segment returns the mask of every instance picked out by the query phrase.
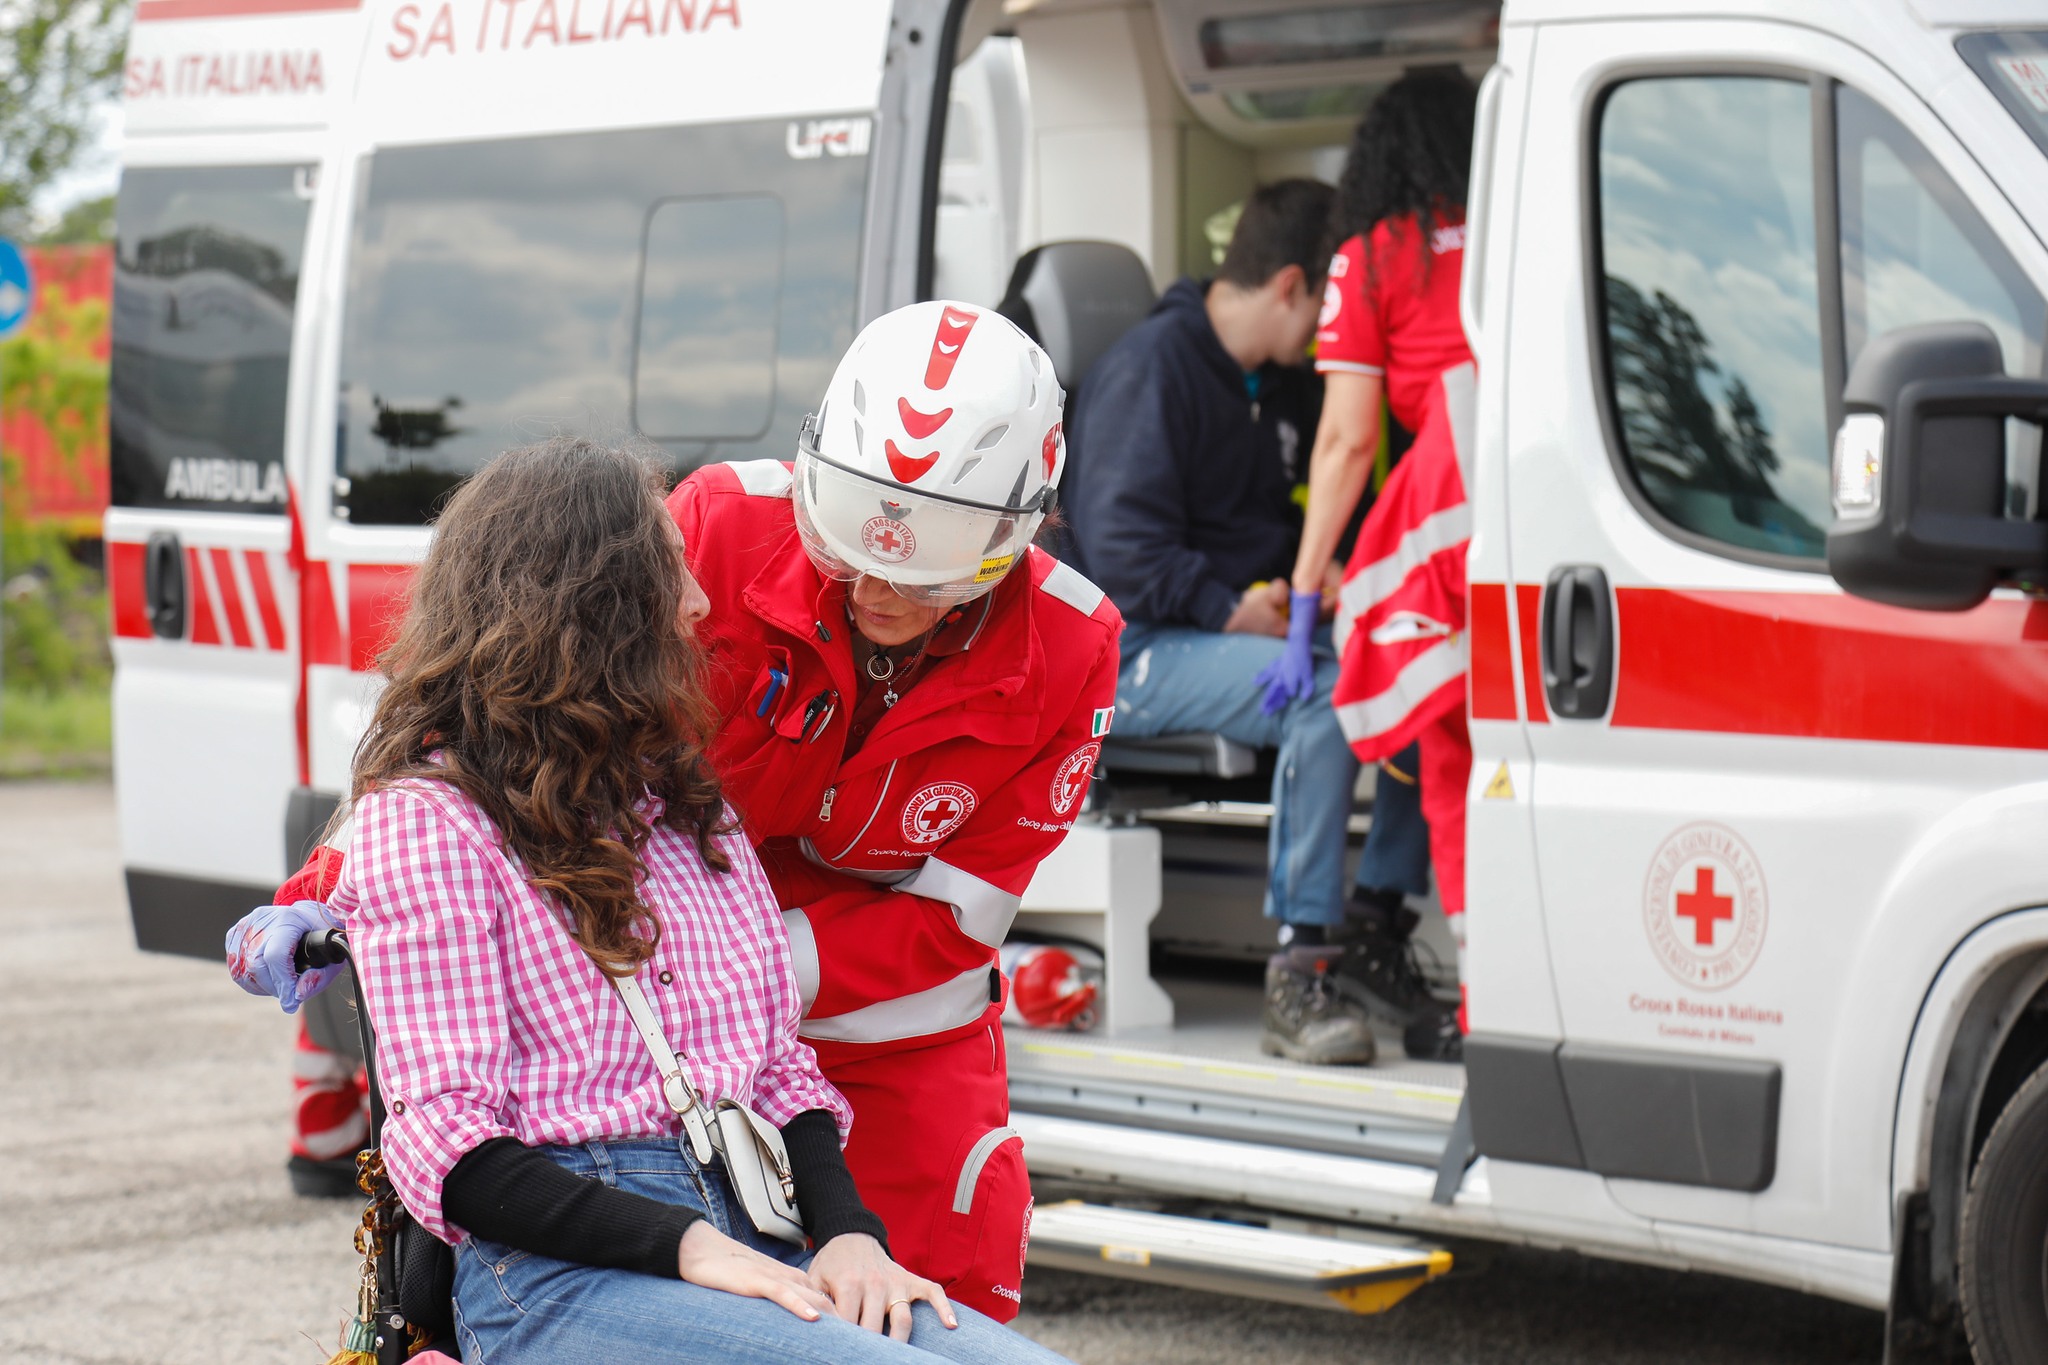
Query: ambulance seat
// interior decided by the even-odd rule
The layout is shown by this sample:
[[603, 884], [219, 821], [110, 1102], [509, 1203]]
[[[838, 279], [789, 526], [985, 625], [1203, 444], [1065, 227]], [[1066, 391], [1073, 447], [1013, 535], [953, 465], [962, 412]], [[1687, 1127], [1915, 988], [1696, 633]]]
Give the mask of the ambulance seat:
[[[1148, 269], [1133, 250], [1117, 242], [1077, 240], [1042, 244], [1019, 257], [998, 311], [1044, 347], [1068, 393], [1069, 410], [1091, 366], [1110, 345], [1149, 314], [1157, 298]], [[1129, 809], [1199, 800], [1264, 800], [1269, 793], [1273, 757], [1212, 733], [1192, 733], [1144, 739], [1105, 738], [1097, 770], [1101, 780], [1093, 799], [1098, 807]]]
[[1071, 405], [1090, 366], [1109, 346], [1147, 315], [1158, 298], [1148, 271], [1137, 255], [1121, 243], [1077, 240], [1045, 243], [1019, 257], [997, 311], [1038, 342], [1051, 359]]

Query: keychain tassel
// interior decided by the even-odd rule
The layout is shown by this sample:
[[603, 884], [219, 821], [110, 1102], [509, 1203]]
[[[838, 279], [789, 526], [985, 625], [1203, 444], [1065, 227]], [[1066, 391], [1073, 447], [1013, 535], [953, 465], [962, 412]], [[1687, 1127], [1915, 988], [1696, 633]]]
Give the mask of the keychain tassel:
[[375, 1329], [370, 1324], [358, 1321], [351, 1321], [348, 1326], [340, 1350], [327, 1361], [325, 1365], [377, 1365]]

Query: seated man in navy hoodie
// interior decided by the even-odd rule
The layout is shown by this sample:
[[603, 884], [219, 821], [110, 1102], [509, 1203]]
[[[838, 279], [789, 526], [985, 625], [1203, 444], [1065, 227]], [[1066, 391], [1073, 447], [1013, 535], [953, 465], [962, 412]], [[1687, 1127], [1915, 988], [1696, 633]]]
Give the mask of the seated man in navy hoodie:
[[1263, 186], [1247, 201], [1215, 281], [1176, 281], [1146, 319], [1107, 350], [1086, 375], [1068, 421], [1069, 463], [1061, 499], [1079, 566], [1110, 595], [1126, 620], [1115, 722], [1120, 737], [1215, 731], [1253, 747], [1278, 747], [1265, 914], [1280, 921], [1281, 952], [1268, 964], [1264, 1050], [1315, 1063], [1370, 1062], [1375, 1046], [1364, 1008], [1334, 989], [1331, 954], [1316, 951], [1344, 921], [1346, 827], [1358, 768], [1329, 703], [1337, 665], [1324, 640], [1312, 694], [1268, 714], [1260, 674], [1282, 654], [1290, 610], [1289, 578], [1303, 520], [1294, 496], [1317, 424], [1321, 386], [1303, 361], [1317, 324], [1331, 250], [1327, 230], [1334, 191], [1319, 182], [1296, 179]]

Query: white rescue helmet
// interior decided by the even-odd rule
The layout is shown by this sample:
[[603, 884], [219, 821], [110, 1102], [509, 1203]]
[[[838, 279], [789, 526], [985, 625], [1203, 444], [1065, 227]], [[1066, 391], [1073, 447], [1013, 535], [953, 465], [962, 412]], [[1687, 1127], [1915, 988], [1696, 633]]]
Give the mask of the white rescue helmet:
[[887, 581], [907, 598], [929, 604], [959, 604], [989, 591], [1020, 560], [1053, 503], [1066, 452], [1062, 424], [1063, 394], [1046, 353], [1020, 330], [991, 309], [944, 300], [914, 304], [886, 314], [864, 328], [838, 366], [819, 412], [805, 421], [799, 439], [793, 490], [796, 523], [806, 551], [822, 575], [849, 582], [866, 574]]

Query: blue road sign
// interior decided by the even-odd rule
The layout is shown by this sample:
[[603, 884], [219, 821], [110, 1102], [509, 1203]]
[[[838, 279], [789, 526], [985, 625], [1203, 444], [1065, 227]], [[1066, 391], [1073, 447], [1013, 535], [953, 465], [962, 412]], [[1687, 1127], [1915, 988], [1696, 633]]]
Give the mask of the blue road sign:
[[27, 261], [18, 246], [10, 241], [0, 240], [0, 339], [13, 334], [29, 319], [33, 297], [33, 282]]

